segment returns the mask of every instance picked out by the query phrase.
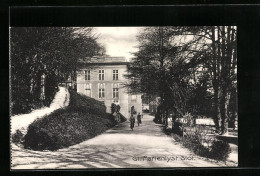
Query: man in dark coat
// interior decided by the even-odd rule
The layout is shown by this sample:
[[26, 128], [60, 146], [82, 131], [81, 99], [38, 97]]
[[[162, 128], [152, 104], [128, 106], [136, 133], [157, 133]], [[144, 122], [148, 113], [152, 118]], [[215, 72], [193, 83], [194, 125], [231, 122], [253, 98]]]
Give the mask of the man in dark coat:
[[138, 125], [139, 127], [139, 124], [143, 123], [141, 121], [141, 116], [139, 112], [137, 116]]

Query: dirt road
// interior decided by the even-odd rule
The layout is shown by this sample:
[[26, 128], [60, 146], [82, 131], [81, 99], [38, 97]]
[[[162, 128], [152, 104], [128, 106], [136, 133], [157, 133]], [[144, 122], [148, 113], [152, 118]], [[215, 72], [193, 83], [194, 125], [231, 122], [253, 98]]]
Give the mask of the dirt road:
[[145, 114], [142, 120], [144, 122], [139, 126], [135, 126], [134, 130], [132, 131], [129, 126], [129, 121], [122, 123], [100, 135], [96, 137], [73, 146], [55, 151], [38, 151], [26, 150], [14, 145], [13, 144], [12, 163], [12, 169], [61, 169], [84, 168], [142, 168], [165, 167], [222, 167], [226, 165], [221, 162], [208, 161], [207, 159], [196, 156], [176, 142], [170, 137], [165, 135], [162, 131], [162, 127], [160, 125], [153, 122], [153, 117], [147, 114]]

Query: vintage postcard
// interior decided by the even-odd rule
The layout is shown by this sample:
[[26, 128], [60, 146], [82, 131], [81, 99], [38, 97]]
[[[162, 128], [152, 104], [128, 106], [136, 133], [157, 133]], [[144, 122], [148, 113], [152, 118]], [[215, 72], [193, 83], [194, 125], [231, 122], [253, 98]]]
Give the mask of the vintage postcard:
[[78, 169], [101, 168], [155, 168], [190, 167], [238, 167], [238, 145], [237, 72], [237, 26], [175, 26], [87, 27], [10, 27], [10, 88], [11, 170], [28, 169]]

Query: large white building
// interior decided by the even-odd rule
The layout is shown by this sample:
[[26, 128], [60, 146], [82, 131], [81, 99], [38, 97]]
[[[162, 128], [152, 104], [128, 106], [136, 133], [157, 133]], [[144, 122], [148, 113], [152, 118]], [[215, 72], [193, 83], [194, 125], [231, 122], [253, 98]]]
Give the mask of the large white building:
[[105, 106], [108, 113], [112, 112], [110, 109], [112, 103], [119, 104], [121, 108], [120, 112], [127, 118], [131, 115], [129, 114], [131, 106], [134, 106], [137, 112], [142, 112], [142, 102], [141, 95], [128, 94], [127, 88], [124, 87], [124, 85], [127, 81], [124, 75], [127, 74], [127, 65], [128, 63], [124, 57], [94, 57], [80, 60], [80, 70], [77, 74], [77, 92], [81, 93], [100, 101], [104, 101]]

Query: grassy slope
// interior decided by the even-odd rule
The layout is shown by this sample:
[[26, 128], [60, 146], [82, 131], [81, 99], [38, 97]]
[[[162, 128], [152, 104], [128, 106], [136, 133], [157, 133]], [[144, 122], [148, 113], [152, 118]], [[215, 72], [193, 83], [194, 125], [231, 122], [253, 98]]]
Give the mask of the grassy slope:
[[69, 106], [67, 108], [58, 110], [48, 116], [34, 122], [29, 126], [28, 132], [25, 136], [24, 140], [24, 144], [25, 148], [30, 148], [36, 150], [55, 150], [73, 145], [79, 143], [83, 141], [91, 138], [99, 134], [112, 127], [116, 124], [109, 114], [105, 111], [106, 109], [103, 103], [96, 100], [83, 95], [78, 94], [74, 91], [70, 91], [71, 97]]

